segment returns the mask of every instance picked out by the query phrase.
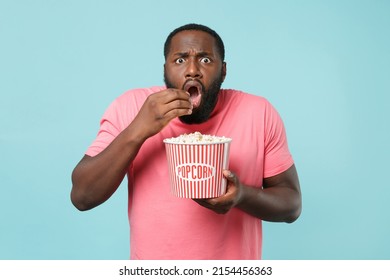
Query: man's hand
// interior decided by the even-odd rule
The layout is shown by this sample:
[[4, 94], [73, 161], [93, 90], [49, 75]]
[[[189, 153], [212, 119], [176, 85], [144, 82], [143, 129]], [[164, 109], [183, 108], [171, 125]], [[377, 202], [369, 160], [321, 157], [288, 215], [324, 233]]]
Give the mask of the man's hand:
[[235, 174], [228, 170], [224, 170], [223, 173], [224, 176], [227, 180], [227, 192], [223, 195], [219, 197], [215, 198], [207, 199], [194, 199], [197, 203], [219, 214], [223, 214], [227, 213], [230, 209], [234, 208], [241, 200], [242, 188], [238, 178]]
[[228, 179], [227, 193], [219, 197], [210, 199], [195, 199], [197, 203], [219, 214], [225, 214], [234, 207], [262, 220], [277, 222], [285, 222], [290, 223], [295, 221], [300, 216], [302, 205], [302, 201], [299, 181], [295, 166], [294, 164], [289, 169], [277, 175], [268, 178], [264, 178], [263, 183], [263, 187], [255, 187], [242, 184], [237, 176], [228, 170], [224, 170], [224, 176]]
[[190, 94], [183, 90], [170, 88], [165, 90], [152, 94], [147, 98], [133, 122], [133, 125], [142, 131], [143, 138], [145, 139], [154, 135], [161, 131], [171, 120], [179, 116], [192, 114], [193, 107], [190, 101]]
[[129, 166], [132, 162], [146, 139], [154, 135], [163, 129], [170, 121], [176, 117], [192, 113], [192, 105], [190, 101], [190, 95], [186, 91], [177, 89], [167, 89], [150, 95], [146, 100], [135, 118], [128, 127], [121, 132], [112, 142], [108, 147], [95, 157], [84, 156], [72, 173], [72, 181], [73, 185], [71, 195], [71, 199], [74, 205], [80, 210], [87, 210], [97, 206], [107, 200], [116, 190], [125, 176]]

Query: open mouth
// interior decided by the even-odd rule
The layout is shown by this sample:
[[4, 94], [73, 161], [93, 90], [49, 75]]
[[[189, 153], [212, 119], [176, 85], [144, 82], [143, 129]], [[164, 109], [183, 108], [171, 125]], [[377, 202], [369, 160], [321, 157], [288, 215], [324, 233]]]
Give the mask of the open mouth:
[[186, 90], [190, 95], [190, 100], [194, 108], [196, 108], [200, 105], [202, 94], [202, 86], [199, 82], [195, 81], [188, 81], [184, 86], [184, 90]]

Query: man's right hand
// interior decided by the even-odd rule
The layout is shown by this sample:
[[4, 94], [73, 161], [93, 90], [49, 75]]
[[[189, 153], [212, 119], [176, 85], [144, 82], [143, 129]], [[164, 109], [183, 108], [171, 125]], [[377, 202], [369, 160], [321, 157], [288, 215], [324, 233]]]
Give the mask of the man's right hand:
[[119, 134], [106, 149], [94, 157], [84, 156], [72, 173], [72, 179], [73, 185], [71, 195], [71, 199], [74, 205], [80, 210], [87, 210], [97, 206], [107, 200], [116, 190], [122, 181], [129, 167], [146, 139], [158, 133], [174, 118], [192, 113], [192, 105], [190, 101], [190, 95], [186, 91], [177, 89], [167, 89], [150, 95], [145, 101], [137, 115], [130, 125]]
[[143, 131], [143, 138], [145, 139], [158, 133], [173, 119], [180, 116], [192, 114], [193, 107], [191, 102], [189, 93], [183, 90], [170, 88], [165, 90], [152, 94], [146, 99], [139, 112], [135, 118], [132, 124]]

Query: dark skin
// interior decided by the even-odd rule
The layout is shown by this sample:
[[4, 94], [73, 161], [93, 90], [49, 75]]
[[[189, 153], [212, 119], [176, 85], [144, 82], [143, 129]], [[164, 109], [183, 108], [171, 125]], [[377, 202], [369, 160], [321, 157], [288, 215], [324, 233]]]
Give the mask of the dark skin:
[[124, 178], [129, 166], [135, 158], [141, 146], [147, 139], [160, 131], [173, 119], [179, 116], [192, 113], [192, 106], [189, 100], [189, 94], [183, 90], [173, 89], [168, 89], [157, 93], [153, 94], [148, 97], [138, 114], [131, 124], [116, 137], [114, 141], [103, 151], [95, 157], [85, 155], [75, 168], [72, 174], [72, 179], [73, 185], [71, 193], [71, 200], [75, 207], [81, 210], [89, 210], [99, 205], [107, 200], [117, 189]]
[[[221, 59], [212, 36], [202, 31], [181, 31], [172, 38], [170, 51], [167, 56], [164, 68], [166, 76], [174, 87], [150, 95], [145, 102], [133, 122], [124, 130], [118, 136], [105, 150], [95, 157], [84, 156], [74, 170], [72, 176], [73, 187], [71, 193], [72, 203], [80, 210], [88, 210], [106, 201], [116, 190], [124, 178], [128, 167], [135, 158], [140, 148], [148, 138], [158, 133], [173, 119], [185, 115], [191, 115], [193, 111], [201, 109], [204, 92], [201, 92], [202, 101], [194, 107], [191, 102], [189, 93], [182, 89], [188, 79], [194, 79], [202, 83], [207, 90], [218, 77], [223, 81], [226, 75], [226, 64]], [[227, 193], [219, 198], [194, 200], [200, 205], [220, 214], [226, 213], [233, 208], [238, 208], [245, 212], [262, 220], [280, 222], [293, 222], [298, 218], [301, 212], [301, 195], [298, 177], [295, 166], [294, 164], [289, 169], [275, 176], [263, 179], [263, 188], [241, 184], [234, 171], [224, 170], [224, 176], [228, 179]]]

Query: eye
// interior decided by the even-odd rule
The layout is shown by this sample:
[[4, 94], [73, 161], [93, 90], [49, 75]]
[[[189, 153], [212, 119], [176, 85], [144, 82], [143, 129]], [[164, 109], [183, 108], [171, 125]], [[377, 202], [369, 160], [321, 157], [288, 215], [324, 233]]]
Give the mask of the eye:
[[201, 62], [206, 64], [211, 63], [211, 59], [207, 57], [202, 57], [204, 58], [201, 58], [200, 62], [201, 60]]
[[185, 62], [185, 59], [183, 58], [179, 58], [175, 60], [176, 65], [177, 64], [181, 64]]

